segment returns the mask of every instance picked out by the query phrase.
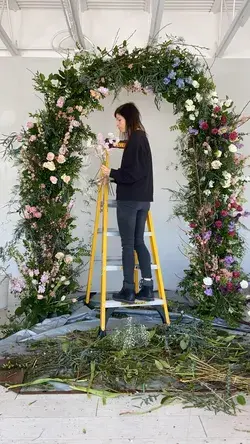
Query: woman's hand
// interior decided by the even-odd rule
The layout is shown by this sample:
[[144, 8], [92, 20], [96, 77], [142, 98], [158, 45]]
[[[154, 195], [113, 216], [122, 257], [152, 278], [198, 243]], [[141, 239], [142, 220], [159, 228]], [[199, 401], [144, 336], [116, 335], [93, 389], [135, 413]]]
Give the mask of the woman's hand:
[[104, 165], [101, 166], [101, 171], [103, 176], [109, 177], [110, 173], [111, 169], [110, 171], [110, 168], [109, 168]]

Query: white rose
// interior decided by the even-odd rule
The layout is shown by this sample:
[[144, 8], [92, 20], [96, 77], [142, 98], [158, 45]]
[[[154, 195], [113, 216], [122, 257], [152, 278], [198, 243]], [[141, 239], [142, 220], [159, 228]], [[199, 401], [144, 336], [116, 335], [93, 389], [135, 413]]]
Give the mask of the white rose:
[[232, 144], [230, 144], [229, 147], [229, 151], [232, 153], [236, 153], [237, 152], [237, 148], [236, 145]]
[[62, 282], [66, 281], [66, 277], [64, 276], [63, 275], [60, 279], [61, 283]]
[[230, 107], [232, 106], [233, 101], [230, 99], [229, 99], [225, 101], [224, 104], [225, 106], [229, 108]]
[[197, 109], [194, 113], [197, 118], [199, 114], [199, 111]]
[[61, 301], [64, 301], [66, 298], [66, 296], [62, 296], [61, 299]]
[[212, 169], [216, 169], [214, 170], [220, 169], [220, 168], [222, 164], [219, 160], [216, 160], [211, 163]]
[[198, 89], [200, 85], [199, 85], [198, 81], [194, 80], [192, 84], [194, 88]]
[[73, 261], [73, 257], [70, 255], [66, 255], [64, 260], [66, 264], [71, 264]]
[[191, 112], [195, 111], [195, 105], [189, 105], [191, 106], [186, 106], [186, 110], [189, 112]]
[[219, 150], [215, 152], [216, 157], [219, 158], [222, 156], [222, 151]]
[[242, 280], [240, 283], [241, 288], [243, 289], [247, 289], [248, 287], [248, 282], [246, 280]]
[[204, 154], [208, 155], [207, 154], [210, 152], [208, 150], [204, 150]]
[[229, 180], [230, 181], [225, 181], [223, 185], [222, 183], [222, 187], [225, 188], [225, 189], [230, 187], [231, 185], [231, 181]]
[[207, 196], [211, 195], [211, 191], [207, 189], [207, 190], [204, 191], [204, 194]]
[[211, 99], [211, 104], [214, 105], [218, 104], [219, 100], [217, 97], [215, 97]]
[[113, 133], [108, 133], [108, 138], [110, 139], [114, 139], [115, 137]]
[[189, 106], [193, 105], [193, 100], [189, 99], [188, 98], [185, 102], [185, 105]]
[[196, 92], [196, 96], [195, 96], [197, 101], [200, 102], [202, 101], [202, 97], [201, 94], [197, 93]]
[[70, 281], [65, 281], [64, 284], [66, 286], [70, 285]]
[[194, 121], [195, 119], [195, 115], [194, 114], [190, 114], [189, 117], [190, 120]]
[[213, 283], [213, 282], [212, 278], [208, 277], [206, 277], [203, 279], [203, 283], [207, 286], [211, 286]]
[[225, 179], [227, 180], [231, 179], [231, 174], [226, 171], [225, 170], [222, 174]]
[[64, 253], [60, 252], [58, 252], [55, 256], [56, 259], [60, 260], [64, 258]]
[[50, 161], [43, 163], [43, 167], [51, 171], [54, 171], [56, 169], [55, 165], [53, 161]]
[[214, 185], [214, 181], [210, 181], [209, 184], [209, 188], [213, 188]]

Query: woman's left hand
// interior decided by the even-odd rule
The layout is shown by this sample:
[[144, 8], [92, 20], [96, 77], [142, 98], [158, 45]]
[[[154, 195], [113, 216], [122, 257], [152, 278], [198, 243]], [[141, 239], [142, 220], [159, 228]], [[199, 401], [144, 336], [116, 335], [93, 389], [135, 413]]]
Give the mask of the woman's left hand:
[[101, 171], [103, 175], [109, 177], [110, 173], [111, 169], [110, 171], [110, 168], [109, 168], [104, 165], [101, 166]]

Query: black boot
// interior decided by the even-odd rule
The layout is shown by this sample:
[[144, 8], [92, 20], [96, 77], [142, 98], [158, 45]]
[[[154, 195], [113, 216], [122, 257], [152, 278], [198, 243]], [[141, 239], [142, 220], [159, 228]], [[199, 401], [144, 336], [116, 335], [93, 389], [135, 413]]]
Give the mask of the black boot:
[[141, 301], [149, 302], [154, 301], [153, 284], [153, 282], [147, 281], [145, 286], [145, 281], [142, 280], [140, 284], [141, 289], [140, 289], [139, 293], [136, 294], [136, 300]]
[[112, 297], [114, 301], [121, 302], [130, 304], [134, 304], [135, 300], [135, 293], [134, 289], [122, 288], [122, 290], [118, 293], [114, 293]]

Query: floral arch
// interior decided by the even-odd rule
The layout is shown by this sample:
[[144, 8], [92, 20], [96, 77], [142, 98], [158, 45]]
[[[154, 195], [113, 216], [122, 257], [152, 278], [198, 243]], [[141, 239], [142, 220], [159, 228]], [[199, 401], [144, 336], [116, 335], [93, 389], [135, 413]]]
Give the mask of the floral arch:
[[[7, 254], [16, 260], [22, 277], [13, 280], [13, 291], [20, 295], [21, 303], [15, 316], [24, 317], [27, 325], [35, 324], [44, 315], [67, 313], [73, 301], [70, 296], [78, 288], [77, 277], [86, 248], [72, 236], [76, 222], [71, 213], [75, 191], [74, 180], [78, 177], [86, 151], [87, 139], [96, 139], [85, 119], [91, 111], [104, 109], [100, 101], [112, 92], [117, 95], [122, 88], [155, 95], [155, 103], [159, 107], [161, 101], [166, 100], [173, 104], [174, 112], [178, 117], [175, 129], [179, 129], [181, 133], [177, 145], [180, 163], [188, 184], [172, 194], [176, 201], [175, 214], [182, 217], [189, 225], [188, 234], [190, 242], [187, 253], [191, 263], [180, 285], [182, 291], [198, 302], [197, 312], [204, 317], [221, 317], [233, 324], [241, 319], [244, 307], [243, 289], [248, 286], [248, 280], [240, 265], [245, 246], [238, 232], [240, 218], [246, 214], [242, 207], [243, 199], [242, 194], [246, 180], [243, 174], [245, 159], [240, 153], [242, 134], [235, 130], [242, 122], [232, 107], [234, 103], [229, 99], [219, 101], [213, 82], [205, 65], [184, 47], [169, 41], [157, 46], [128, 51], [126, 42], [110, 51], [98, 49], [96, 53], [78, 52], [72, 60], [64, 60], [62, 69], [46, 78], [38, 72], [35, 77], [35, 89], [44, 95], [45, 108], [34, 114], [18, 136], [12, 135], [4, 141], [7, 154], [14, 157], [19, 167], [19, 211], [21, 219], [16, 231], [16, 239], [7, 246]], [[26, 252], [21, 255], [17, 239], [23, 243]]]

